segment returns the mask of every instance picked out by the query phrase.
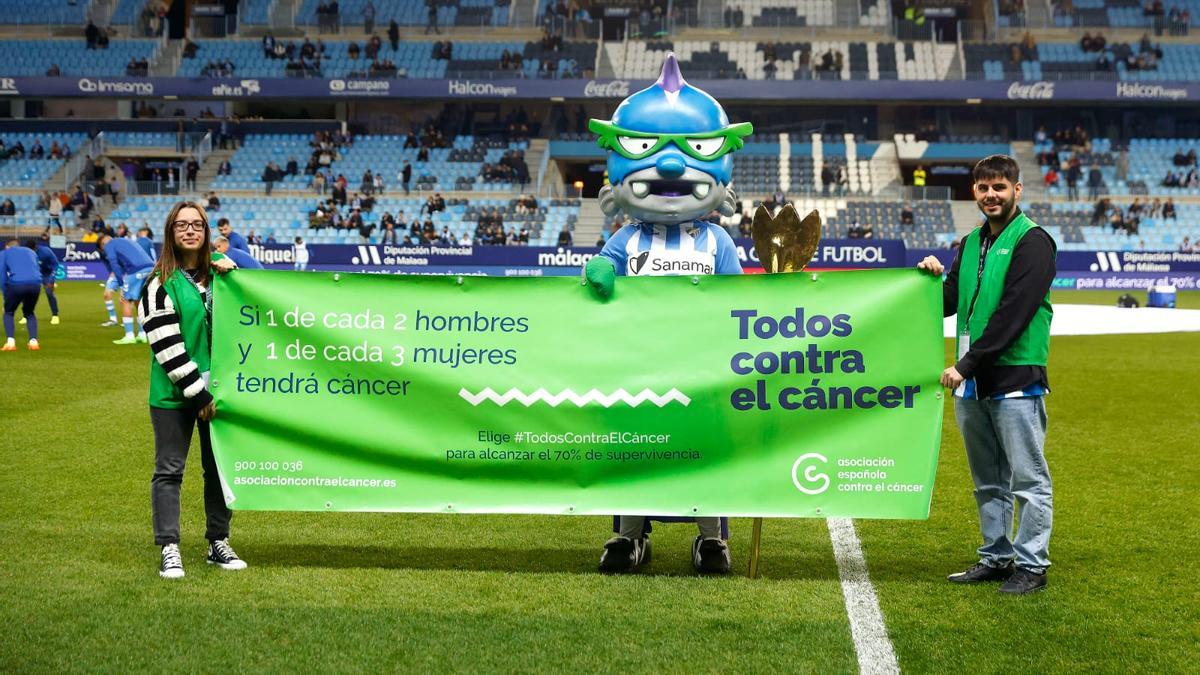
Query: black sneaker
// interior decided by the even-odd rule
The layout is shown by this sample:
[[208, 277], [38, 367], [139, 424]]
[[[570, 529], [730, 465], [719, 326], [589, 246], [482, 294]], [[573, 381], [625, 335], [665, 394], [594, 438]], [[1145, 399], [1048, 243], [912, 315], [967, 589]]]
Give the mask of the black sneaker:
[[1038, 574], [1022, 568], [1017, 568], [1011, 577], [998, 589], [1000, 593], [1011, 594], [1025, 594], [1043, 590], [1047, 587], [1047, 577], [1045, 573]]
[[728, 574], [731, 569], [731, 556], [729, 548], [726, 542], [717, 538], [705, 538], [701, 536], [697, 536], [693, 544], [693, 564], [696, 570], [703, 574]]
[[599, 564], [599, 571], [607, 573], [619, 573], [632, 572], [642, 565], [649, 562], [651, 558], [651, 549], [650, 540], [644, 536], [639, 539], [631, 539], [627, 537], [616, 536], [606, 542]]
[[962, 572], [948, 575], [947, 580], [953, 583], [977, 583], [999, 581], [1004, 581], [1010, 578], [1014, 572], [1014, 567], [1011, 562], [1002, 567], [993, 567], [980, 562]]
[[247, 568], [247, 564], [237, 556], [227, 539], [215, 540], [210, 542], [206, 562], [209, 564], [214, 564], [225, 570], [239, 570]]
[[162, 546], [161, 553], [162, 558], [161, 560], [159, 573], [160, 577], [168, 579], [174, 579], [183, 578], [185, 574], [179, 549], [178, 544], [169, 544]]

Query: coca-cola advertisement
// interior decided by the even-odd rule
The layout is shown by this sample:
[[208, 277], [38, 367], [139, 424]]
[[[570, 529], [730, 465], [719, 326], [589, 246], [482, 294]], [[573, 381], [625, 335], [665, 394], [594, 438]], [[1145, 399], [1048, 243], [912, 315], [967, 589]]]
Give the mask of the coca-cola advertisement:
[[1054, 98], [1055, 90], [1055, 83], [1042, 81], [1026, 84], [1018, 82], [1013, 82], [1009, 87], [1007, 91], [1007, 98], [1011, 100], [1049, 100]]

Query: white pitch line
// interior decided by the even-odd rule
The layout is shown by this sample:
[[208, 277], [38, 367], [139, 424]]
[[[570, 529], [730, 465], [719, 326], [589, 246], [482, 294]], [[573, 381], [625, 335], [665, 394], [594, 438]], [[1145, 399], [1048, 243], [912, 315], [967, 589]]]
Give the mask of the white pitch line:
[[875, 590], [871, 582], [859, 540], [852, 520], [848, 518], [829, 518], [827, 523], [838, 568], [844, 599], [861, 673], [870, 675], [900, 673], [893, 645], [889, 638]]

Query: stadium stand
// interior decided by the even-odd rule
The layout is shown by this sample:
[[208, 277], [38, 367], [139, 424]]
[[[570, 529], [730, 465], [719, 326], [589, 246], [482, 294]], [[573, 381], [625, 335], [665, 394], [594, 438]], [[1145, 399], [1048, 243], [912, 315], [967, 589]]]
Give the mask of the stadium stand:
[[[518, 183], [488, 181], [481, 175], [484, 165], [495, 165], [507, 151], [523, 151], [529, 147], [526, 141], [501, 142], [478, 139], [471, 135], [457, 136], [449, 147], [430, 148], [428, 161], [418, 161], [418, 148], [400, 149], [406, 138], [401, 135], [372, 135], [358, 137], [352, 145], [343, 148], [325, 172], [334, 177], [344, 175], [353, 187], [367, 170], [382, 174], [386, 185], [398, 188], [398, 178], [405, 161], [411, 162], [413, 170], [413, 188], [420, 190], [465, 190], [500, 191], [517, 189]], [[248, 135], [245, 144], [230, 160], [233, 170], [231, 175], [217, 177], [213, 185], [215, 189], [259, 190], [263, 188], [262, 174], [267, 164], [273, 162], [283, 169], [293, 158], [302, 169], [297, 174], [286, 176], [274, 186], [275, 190], [308, 190], [311, 179], [303, 170], [313, 152], [311, 137], [303, 134], [287, 135]]]
[[680, 61], [682, 71], [694, 79], [852, 79], [940, 80], [953, 77], [950, 71], [956, 55], [956, 45], [924, 42], [859, 42], [835, 41], [756, 43], [744, 41], [724, 42], [692, 41], [628, 41], [604, 43], [606, 54], [619, 77], [634, 79], [654, 79], [667, 52], [674, 52]]
[[[347, 207], [338, 209], [338, 219], [344, 224], [340, 228], [329, 225], [314, 227], [313, 213], [321, 200], [317, 195], [280, 197], [269, 199], [258, 197], [228, 197], [222, 200], [221, 209], [209, 215], [211, 219], [228, 218], [236, 230], [246, 236], [253, 234], [265, 241], [290, 242], [294, 236], [302, 236], [309, 244], [381, 244], [381, 223], [385, 213], [398, 219], [402, 216], [410, 225], [430, 220], [437, 233], [448, 227], [456, 242], [463, 237], [474, 238], [480, 214], [494, 210], [502, 217], [504, 231], [527, 229], [530, 245], [552, 246], [562, 228], [573, 229], [578, 218], [580, 200], [550, 198], [529, 213], [520, 213], [514, 198], [446, 199], [446, 210], [430, 214], [425, 210], [426, 198], [386, 196], [377, 199], [372, 209], [361, 214], [368, 236], [363, 236], [362, 231], [346, 226], [352, 210]], [[130, 226], [161, 222], [177, 198], [170, 196], [132, 197], [110, 216], [111, 223], [126, 222]], [[402, 244], [410, 228], [396, 229]]]
[[[509, 3], [495, 0], [438, 0], [437, 5], [438, 25], [443, 26], [503, 26], [509, 23]], [[400, 25], [426, 25], [428, 21], [428, 9], [426, 3], [409, 0], [377, 0], [373, 2], [375, 10], [375, 26], [381, 33], [393, 18]], [[340, 4], [338, 19], [344, 30], [347, 26], [360, 27], [364, 24], [363, 10], [368, 0], [342, 0]], [[321, 23], [317, 10], [322, 0], [302, 0], [297, 11], [297, 22], [304, 25], [315, 27]]]
[[0, 0], [0, 24], [82, 25], [86, 22], [88, 13], [92, 4], [92, 0], [81, 0], [71, 3], [60, 0]]
[[[53, 144], [66, 145], [73, 153], [79, 149], [86, 139], [85, 134], [56, 134], [6, 133], [0, 138], [3, 142], [0, 152], [3, 158], [0, 162], [0, 187], [9, 188], [40, 189], [64, 164], [65, 159], [52, 157]], [[31, 158], [30, 151], [39, 140], [46, 154], [41, 158]], [[25, 151], [16, 155], [16, 149], [19, 144]]]
[[1200, 76], [1200, 45], [1184, 44], [1155, 44], [1150, 41], [1148, 45], [1122, 43], [1108, 44], [1100, 51], [1084, 51], [1078, 42], [1066, 43], [1041, 42], [1031, 49], [1024, 49], [1015, 44], [983, 43], [964, 43], [967, 77], [972, 79], [1003, 80], [1019, 79], [1032, 80], [1107, 79], [1144, 82], [1193, 80]]
[[[504, 53], [523, 55], [522, 77], [555, 78], [580, 75], [582, 70], [593, 68], [596, 52], [596, 43], [564, 43], [562, 51], [556, 52], [537, 42], [462, 42], [454, 44], [450, 59], [434, 58], [439, 42], [401, 42], [395, 52], [385, 40], [377, 55], [378, 59], [391, 61], [396, 67], [396, 76], [409, 78], [496, 77], [502, 75], [501, 60]], [[182, 77], [201, 77], [207, 66], [229, 60], [233, 65], [233, 77], [280, 77], [300, 73], [329, 78], [381, 76], [371, 71], [372, 60], [362, 51], [357, 58], [350, 57], [350, 45], [355, 45], [365, 51], [365, 42], [321, 40], [324, 47], [319, 70], [288, 70], [288, 58], [271, 58], [265, 55], [261, 42], [256, 40], [198, 40], [196, 57], [182, 59], [177, 74]], [[291, 41], [297, 56], [304, 46], [304, 40]]]
[[[1174, 203], [1175, 217], [1163, 217], [1163, 208], [1167, 199], [1137, 200], [1142, 209], [1132, 209], [1133, 201], [1112, 202], [1096, 219], [1097, 205], [1065, 202], [1035, 203], [1026, 205], [1026, 211], [1054, 237], [1061, 250], [1106, 250], [1123, 251], [1146, 250], [1178, 250], [1185, 238], [1193, 242], [1200, 234], [1200, 203]], [[1121, 222], [1127, 225], [1122, 229], [1113, 228], [1112, 217], [1116, 209], [1120, 209]], [[1128, 226], [1131, 221], [1137, 224]]]
[[159, 42], [151, 40], [112, 40], [106, 49], [87, 49], [85, 42], [81, 38], [47, 40], [0, 40], [0, 62], [4, 63], [4, 74], [19, 76], [44, 76], [52, 65], [57, 65], [62, 75], [123, 76], [130, 61], [144, 59], [151, 63], [158, 57]]

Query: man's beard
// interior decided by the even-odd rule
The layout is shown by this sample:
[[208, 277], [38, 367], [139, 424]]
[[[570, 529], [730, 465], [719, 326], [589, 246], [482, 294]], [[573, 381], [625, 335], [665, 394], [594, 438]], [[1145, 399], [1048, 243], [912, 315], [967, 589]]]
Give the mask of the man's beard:
[[1006, 224], [1011, 218], [1015, 210], [1016, 196], [1014, 193], [1013, 197], [1008, 200], [1000, 202], [1001, 210], [1000, 214], [994, 217], [989, 215], [984, 209], [984, 203], [980, 201], [976, 203], [989, 222], [995, 222], [998, 224]]

